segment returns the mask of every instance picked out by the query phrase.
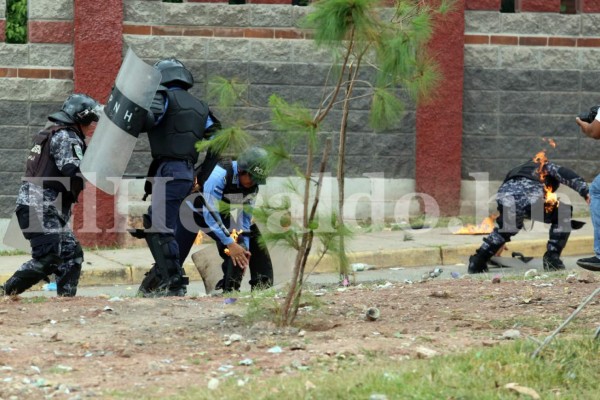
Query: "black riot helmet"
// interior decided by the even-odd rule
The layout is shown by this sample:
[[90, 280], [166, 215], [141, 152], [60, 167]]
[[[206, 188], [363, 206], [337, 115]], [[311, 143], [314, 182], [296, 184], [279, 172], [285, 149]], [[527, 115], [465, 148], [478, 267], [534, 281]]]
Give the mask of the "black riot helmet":
[[102, 107], [96, 100], [85, 94], [76, 93], [69, 96], [62, 106], [61, 110], [48, 116], [49, 120], [55, 123], [89, 125], [93, 122], [97, 122], [102, 111]]
[[187, 90], [193, 86], [194, 82], [191, 72], [185, 67], [183, 63], [175, 58], [168, 58], [159, 61], [154, 64], [154, 68], [161, 72], [162, 78], [160, 84], [167, 87], [175, 85]]
[[247, 172], [251, 177], [253, 182], [258, 185], [265, 184], [268, 173], [268, 154], [266, 150], [260, 147], [250, 147], [239, 155], [237, 162], [239, 171]]

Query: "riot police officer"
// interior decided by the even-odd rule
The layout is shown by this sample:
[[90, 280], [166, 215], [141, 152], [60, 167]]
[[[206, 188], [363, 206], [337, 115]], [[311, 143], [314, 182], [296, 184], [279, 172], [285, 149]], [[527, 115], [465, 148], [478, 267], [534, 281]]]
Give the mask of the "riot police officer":
[[75, 296], [80, 275], [83, 259], [83, 251], [68, 224], [73, 203], [77, 202], [78, 196], [83, 189], [84, 182], [79, 172], [80, 163], [86, 148], [85, 140], [86, 134], [90, 134], [99, 118], [102, 108], [94, 99], [84, 94], [71, 94], [63, 104], [61, 110], [48, 116], [51, 124], [36, 135], [26, 163], [26, 172], [17, 199], [16, 215], [23, 234], [30, 242], [32, 250], [32, 259], [23, 264], [3, 286], [3, 292], [8, 295], [19, 294], [50, 275], [55, 273], [58, 296]]
[[572, 219], [572, 206], [562, 202], [553, 205], [548, 205], [545, 193], [545, 188], [554, 193], [560, 184], [565, 184], [575, 191], [589, 203], [589, 188], [585, 180], [570, 169], [546, 160], [542, 162], [529, 161], [514, 168], [508, 173], [498, 191], [497, 198], [499, 215], [496, 221], [497, 225], [489, 236], [483, 239], [483, 243], [469, 259], [468, 273], [473, 274], [487, 272], [487, 263], [508, 241], [522, 229], [526, 218], [551, 224], [547, 246], [547, 250], [543, 256], [543, 269], [549, 271], [565, 270], [565, 266], [560, 257], [562, 251], [566, 245], [572, 229], [576, 227]]
[[145, 295], [164, 295], [185, 296], [188, 280], [180, 262], [178, 245], [174, 236], [181, 203], [191, 191], [194, 177], [194, 166], [198, 159], [195, 143], [209, 136], [219, 127], [219, 122], [210, 111], [208, 105], [188, 92], [194, 83], [193, 76], [180, 60], [168, 58], [157, 62], [154, 66], [161, 74], [161, 84], [155, 96], [150, 110], [153, 118], [153, 124], [147, 131], [151, 150], [152, 160], [147, 176], [146, 194], [151, 194], [151, 204], [144, 218], [145, 237], [156, 264], [147, 274], [140, 287], [140, 292]]

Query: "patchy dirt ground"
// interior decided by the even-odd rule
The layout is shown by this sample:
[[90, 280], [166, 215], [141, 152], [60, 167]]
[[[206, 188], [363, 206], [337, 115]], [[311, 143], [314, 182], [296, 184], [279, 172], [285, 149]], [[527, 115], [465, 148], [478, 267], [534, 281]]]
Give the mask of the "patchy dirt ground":
[[[239, 379], [255, 379], [280, 374], [292, 374], [324, 359], [353, 356], [359, 359], [375, 352], [400, 360], [462, 351], [477, 346], [493, 346], [507, 339], [502, 336], [509, 328], [518, 329], [522, 338], [528, 335], [542, 339], [559, 326], [598, 285], [598, 275], [568, 282], [563, 275], [541, 280], [491, 282], [477, 279], [433, 280], [421, 283], [350, 287], [342, 290], [334, 287], [316, 288], [301, 309], [297, 327], [282, 329], [267, 321], [248, 317], [247, 299], [241, 298], [230, 304], [220, 297], [147, 299], [137, 298], [80, 297], [71, 299], [0, 298], [0, 399], [57, 398], [61, 399], [108, 398], [111, 390], [151, 390], [157, 394], [167, 395], [190, 385], [206, 386], [212, 378], [235, 377]], [[583, 330], [591, 335], [600, 324], [600, 297], [584, 308], [563, 335]], [[375, 321], [367, 321], [365, 311], [370, 307], [378, 308], [381, 316]], [[261, 305], [270, 313], [275, 300], [267, 299]]]

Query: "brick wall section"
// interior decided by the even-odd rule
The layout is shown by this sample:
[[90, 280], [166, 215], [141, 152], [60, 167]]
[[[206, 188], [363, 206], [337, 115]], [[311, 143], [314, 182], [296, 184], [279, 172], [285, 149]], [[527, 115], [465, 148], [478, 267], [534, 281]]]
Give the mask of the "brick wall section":
[[501, 0], [465, 0], [465, 10], [483, 10], [496, 11], [500, 10]]
[[28, 34], [30, 43], [72, 43], [73, 39], [73, 21], [28, 21]]
[[5, 41], [5, 20], [6, 14], [5, 16], [6, 6], [6, 0], [0, 0], [0, 43]]
[[29, 12], [28, 19], [28, 41], [31, 43], [58, 43], [71, 44], [73, 40], [73, 1], [65, 0], [30, 0], [28, 3]]
[[[471, 172], [488, 171], [493, 179], [501, 179], [508, 166], [528, 158], [541, 147], [541, 136], [554, 136], [558, 143], [555, 158], [577, 170], [588, 179], [598, 173], [596, 143], [581, 136], [573, 121], [574, 114], [598, 102], [597, 89], [600, 85], [599, 59], [600, 14], [563, 15], [555, 13], [498, 14], [495, 10], [476, 9], [465, 14], [462, 135], [462, 179], [468, 179]], [[300, 28], [299, 21], [308, 11], [308, 7], [206, 4], [189, 2], [184, 4], [125, 0], [123, 6], [123, 41], [149, 63], [170, 54], [179, 57], [191, 68], [198, 82], [192, 91], [201, 97], [205, 94], [208, 79], [213, 75], [236, 76], [251, 83], [248, 97], [255, 103], [266, 105], [269, 94], [275, 92], [288, 99], [316, 107], [328, 64], [328, 54], [314, 48], [308, 33]], [[74, 89], [89, 90], [107, 94], [120, 61], [121, 51], [89, 53], [91, 65], [77, 64], [73, 74], [73, 46], [64, 38], [51, 43], [36, 42], [25, 45], [0, 45], [0, 177], [5, 184], [0, 189], [0, 216], [11, 215], [31, 135], [45, 123], [46, 119]], [[416, 176], [416, 111], [413, 104], [408, 103], [404, 118], [400, 125], [386, 133], [376, 134], [365, 125], [369, 105], [357, 100], [352, 106], [347, 176], [359, 178], [364, 172], [383, 171], [386, 177], [411, 178]], [[31, 21], [68, 24], [74, 17], [73, 0], [29, 0]], [[121, 35], [113, 24], [119, 17], [113, 15], [105, 28], [97, 27], [89, 14], [85, 26], [74, 26], [75, 31], [85, 32], [76, 54], [89, 39], [102, 47]], [[239, 106], [231, 116], [217, 110], [226, 122], [238, 116], [253, 122], [268, 119], [268, 112]], [[141, 139], [128, 172], [144, 173], [149, 161], [147, 141]], [[267, 126], [255, 127], [250, 130], [265, 144], [273, 133]], [[600, 12], [599, 2], [585, 0], [581, 6], [589, 12]], [[109, 73], [102, 77], [84, 75], [98, 73], [107, 56]], [[327, 131], [336, 132], [339, 117], [328, 121]], [[94, 4], [85, 4], [100, 15], [104, 10]], [[475, 2], [465, 0], [466, 8], [474, 7]], [[89, 86], [78, 86], [89, 81]]]
[[[45, 125], [48, 114], [57, 110], [65, 99], [73, 90], [73, 51], [71, 43], [48, 43], [6, 44], [3, 39], [0, 43], [0, 180], [2, 184], [0, 188], [0, 217], [10, 217], [14, 211], [16, 197], [24, 169], [26, 157], [32, 135]], [[57, 23], [72, 20], [72, 0], [28, 0], [29, 16], [32, 21], [45, 19]], [[5, 17], [6, 0], [0, 0], [0, 19]]]
[[600, 13], [600, 0], [581, 0], [581, 12], [586, 13]]
[[[168, 54], [181, 58], [193, 72], [196, 82], [192, 92], [204, 97], [208, 79], [218, 74], [250, 82], [248, 96], [253, 103], [267, 107], [269, 94], [276, 93], [288, 100], [300, 102], [315, 109], [322, 97], [322, 88], [332, 58], [327, 52], [315, 48], [313, 42], [307, 39], [307, 32], [300, 28], [300, 19], [309, 12], [309, 7], [295, 7], [288, 5], [243, 5], [229, 6], [201, 3], [170, 4], [128, 0], [125, 4], [124, 39], [126, 45], [132, 47], [140, 57], [151, 63]], [[369, 172], [383, 172], [386, 177], [414, 178], [415, 106], [409, 102], [402, 124], [386, 133], [376, 133], [367, 126], [368, 102], [356, 100], [352, 106], [348, 155], [348, 175], [355, 178]], [[218, 115], [226, 122], [240, 118], [255, 124], [269, 119], [269, 111], [240, 106], [231, 115], [217, 109]], [[147, 144], [144, 137], [135, 151], [128, 173], [144, 173], [150, 160]], [[266, 143], [274, 138], [274, 130], [268, 125], [255, 125], [249, 129], [261, 142]], [[333, 117], [326, 122], [326, 132], [339, 132], [340, 111], [336, 110]], [[304, 149], [297, 149], [296, 157], [301, 159]], [[281, 176], [292, 171], [280, 171]]]
[[466, 11], [464, 104], [463, 113], [463, 179], [469, 179], [469, 174], [475, 172], [489, 172], [491, 179], [501, 180], [511, 166], [529, 159], [544, 147], [542, 137], [553, 137], [558, 147], [549, 154], [554, 160], [574, 169], [590, 182], [600, 171], [600, 165], [597, 161], [599, 148], [597, 143], [581, 134], [574, 121], [575, 115], [600, 101], [598, 90], [600, 86], [600, 65], [597, 61], [600, 56], [600, 14], [567, 15], [563, 14], [532, 13], [503, 14], [496, 12]]
[[521, 12], [560, 12], [561, 0], [520, 0], [520, 8]]

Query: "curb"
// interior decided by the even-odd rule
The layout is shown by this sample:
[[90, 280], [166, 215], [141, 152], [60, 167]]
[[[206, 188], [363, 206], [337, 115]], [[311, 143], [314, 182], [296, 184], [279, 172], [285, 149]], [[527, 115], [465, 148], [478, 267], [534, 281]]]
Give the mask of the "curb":
[[[459, 245], [455, 246], [436, 246], [419, 248], [383, 250], [348, 253], [348, 259], [350, 263], [361, 263], [372, 265], [377, 269], [384, 269], [392, 267], [402, 267], [407, 268], [431, 265], [449, 265], [466, 264], [469, 256], [475, 251], [477, 245]], [[139, 285], [150, 266], [145, 267], [125, 265], [121, 267], [103, 268], [88, 268], [84, 265], [80, 279], [79, 286], [124, 285]], [[507, 244], [507, 255], [515, 251], [520, 252], [528, 256], [541, 257], [546, 250], [547, 239], [537, 239], [511, 242]], [[578, 237], [570, 239], [562, 254], [564, 256], [589, 255], [593, 253], [593, 237]], [[333, 256], [325, 255], [313, 271], [319, 273], [338, 273], [338, 262]], [[186, 273], [191, 281], [202, 281], [200, 276], [192, 261], [185, 264]], [[308, 273], [319, 257], [310, 255], [307, 264]], [[0, 273], [0, 282], [5, 282], [13, 273]], [[43, 286], [43, 281], [34, 288]]]
[[[420, 267], [430, 265], [446, 265], [467, 264], [469, 256], [473, 254], [478, 246], [472, 245], [440, 246], [419, 248], [348, 253], [348, 259], [350, 263], [363, 263], [375, 266], [375, 269], [383, 269], [393, 267]], [[513, 252], [520, 252], [528, 256], [542, 257], [546, 250], [547, 239], [537, 239], [511, 242], [506, 245], [508, 257]], [[579, 237], [570, 239], [562, 254], [564, 256], [589, 255], [593, 253], [593, 237]], [[320, 273], [333, 273], [338, 272], [338, 264], [334, 257], [325, 255], [313, 272]], [[307, 269], [317, 261], [317, 257], [310, 256], [307, 263]]]

